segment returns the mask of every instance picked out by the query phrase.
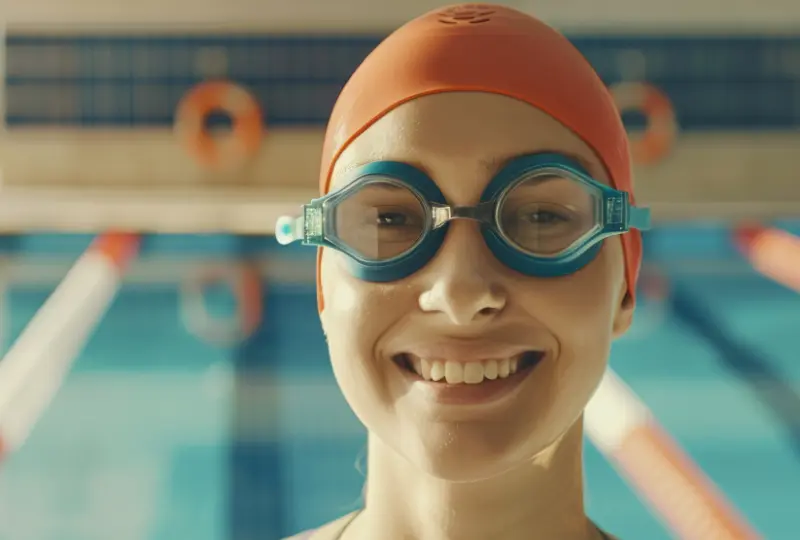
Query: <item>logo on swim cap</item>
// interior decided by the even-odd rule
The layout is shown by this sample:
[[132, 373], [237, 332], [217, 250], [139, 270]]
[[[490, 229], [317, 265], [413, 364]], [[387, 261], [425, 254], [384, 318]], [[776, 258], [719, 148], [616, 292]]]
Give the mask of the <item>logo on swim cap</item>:
[[483, 4], [465, 4], [445, 9], [439, 13], [438, 21], [442, 23], [454, 25], [461, 24], [477, 24], [489, 22], [495, 11], [492, 6]]

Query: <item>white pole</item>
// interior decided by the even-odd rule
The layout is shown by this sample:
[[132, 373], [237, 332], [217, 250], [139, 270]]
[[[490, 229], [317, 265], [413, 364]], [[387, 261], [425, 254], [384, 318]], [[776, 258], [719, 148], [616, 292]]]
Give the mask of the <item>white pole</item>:
[[34, 316], [0, 362], [0, 462], [4, 455], [20, 447], [60, 387], [66, 375], [110, 305], [118, 291], [123, 273], [138, 253], [139, 239], [134, 235], [112, 233], [101, 235], [80, 258]]
[[761, 538], [731, 505], [699, 468], [657, 422], [647, 407], [617, 375], [608, 370], [585, 412], [585, 432], [595, 446], [617, 469], [628, 481], [639, 495], [643, 497], [676, 537], [685, 540], [753, 540]]

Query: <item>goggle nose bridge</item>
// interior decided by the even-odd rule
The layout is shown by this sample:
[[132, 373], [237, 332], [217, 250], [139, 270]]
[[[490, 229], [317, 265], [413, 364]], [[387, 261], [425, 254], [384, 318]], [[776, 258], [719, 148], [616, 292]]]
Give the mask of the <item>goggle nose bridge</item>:
[[464, 219], [476, 221], [485, 224], [492, 224], [496, 207], [496, 201], [488, 201], [472, 206], [456, 206], [436, 204], [433, 205], [433, 223], [432, 227], [436, 229], [455, 219]]

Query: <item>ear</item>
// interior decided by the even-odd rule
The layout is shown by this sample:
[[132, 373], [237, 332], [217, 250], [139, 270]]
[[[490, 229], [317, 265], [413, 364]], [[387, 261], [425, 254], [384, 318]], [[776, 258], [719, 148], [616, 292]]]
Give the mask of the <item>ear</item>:
[[614, 339], [617, 339], [626, 333], [632, 324], [635, 305], [635, 301], [633, 297], [628, 291], [627, 283], [623, 282], [623, 286], [618, 297], [617, 308], [614, 316], [612, 330]]

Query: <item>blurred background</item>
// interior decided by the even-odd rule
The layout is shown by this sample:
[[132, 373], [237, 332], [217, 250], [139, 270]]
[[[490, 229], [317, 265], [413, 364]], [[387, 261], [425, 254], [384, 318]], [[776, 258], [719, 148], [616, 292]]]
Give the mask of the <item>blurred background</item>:
[[[364, 433], [335, 386], [317, 316], [314, 285], [314, 249], [278, 248], [272, 234], [275, 218], [315, 196], [323, 128], [340, 87], [380, 39], [406, 20], [444, 4], [435, 1], [283, 0], [7, 0], [0, 13], [2, 100], [0, 223], [1, 346], [7, 352], [97, 233], [111, 228], [143, 231], [141, 252], [58, 392], [23, 445], [0, 462], [0, 540], [274, 540], [357, 509], [363, 480]], [[800, 295], [792, 289], [790, 265], [800, 274], [800, 181], [796, 154], [800, 145], [800, 3], [793, 0], [571, 1], [508, 2], [555, 25], [571, 37], [608, 84], [646, 109], [623, 114], [641, 148], [637, 177], [640, 202], [652, 206], [657, 227], [646, 236], [646, 265], [636, 322], [630, 334], [614, 345], [612, 366], [743, 514], [769, 539], [797, 539], [800, 531]], [[588, 510], [599, 523], [622, 538], [667, 539], [668, 532], [601, 455], [587, 441]], [[237, 100], [236, 114], [263, 119], [264, 133], [234, 131], [244, 150], [221, 142], [219, 159], [212, 159], [196, 127], [236, 128], [229, 114], [204, 114], [204, 99], [190, 92], [207, 80], [223, 80], [247, 91], [253, 101]], [[756, 257], [741, 223], [779, 231], [783, 246]], [[43, 331], [35, 357], [73, 356]], [[12, 407], [0, 397], [0, 428]], [[99, 287], [99, 278], [83, 280], [82, 288]], [[80, 294], [64, 306], [81, 305]]]

